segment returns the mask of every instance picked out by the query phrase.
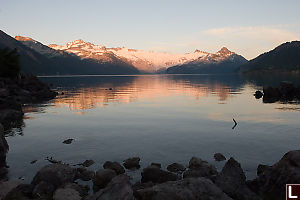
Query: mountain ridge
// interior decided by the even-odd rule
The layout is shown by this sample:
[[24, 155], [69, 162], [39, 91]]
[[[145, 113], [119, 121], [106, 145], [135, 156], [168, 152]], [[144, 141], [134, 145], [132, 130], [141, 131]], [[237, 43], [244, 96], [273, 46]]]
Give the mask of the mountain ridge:
[[228, 55], [226, 54], [236, 54], [230, 51], [225, 47], [215, 53], [210, 53], [196, 49], [194, 52], [177, 54], [173, 53], [159, 52], [131, 49], [125, 47], [109, 48], [103, 45], [96, 45], [89, 42], [86, 42], [81, 39], [77, 39], [72, 42], [69, 42], [64, 45], [50, 44], [48, 46], [56, 50], [62, 50], [71, 53], [75, 54], [83, 59], [92, 58], [90, 59], [95, 59], [105, 53], [111, 53], [125, 62], [131, 64], [138, 69], [143, 72], [150, 73], [155, 73], [160, 71], [165, 70], [170, 67], [183, 64], [197, 60], [203, 62], [210, 62], [210, 57], [220, 58]]
[[249, 73], [272, 72], [281, 72], [300, 71], [300, 41], [293, 41], [289, 42], [286, 42], [276, 47], [272, 50], [269, 51], [261, 54], [247, 63], [241, 66], [240, 65], [239, 71], [245, 73]]

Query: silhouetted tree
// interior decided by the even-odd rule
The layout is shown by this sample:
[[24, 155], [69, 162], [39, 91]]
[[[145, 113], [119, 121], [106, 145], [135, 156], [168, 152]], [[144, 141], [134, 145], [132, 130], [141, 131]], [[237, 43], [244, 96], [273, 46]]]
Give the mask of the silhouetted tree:
[[11, 51], [7, 48], [3, 49], [0, 49], [0, 76], [3, 77], [9, 77], [13, 78], [18, 76], [20, 72], [21, 69], [20, 64], [20, 56], [17, 51], [17, 49], [11, 50]]

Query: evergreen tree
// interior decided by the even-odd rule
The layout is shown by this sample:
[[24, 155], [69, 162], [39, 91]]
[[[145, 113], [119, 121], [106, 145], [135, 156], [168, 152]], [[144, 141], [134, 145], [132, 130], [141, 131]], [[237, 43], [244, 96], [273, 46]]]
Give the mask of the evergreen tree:
[[7, 48], [3, 49], [0, 49], [0, 77], [7, 77], [14, 78], [19, 76], [21, 68], [20, 65], [20, 56], [17, 51], [17, 49], [11, 50], [11, 51]]

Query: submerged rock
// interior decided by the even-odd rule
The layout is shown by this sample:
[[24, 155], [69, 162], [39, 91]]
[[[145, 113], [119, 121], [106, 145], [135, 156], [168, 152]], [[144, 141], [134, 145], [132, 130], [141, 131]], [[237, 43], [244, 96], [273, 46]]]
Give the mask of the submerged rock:
[[217, 161], [222, 161], [226, 160], [226, 158], [223, 154], [219, 153], [215, 153], [214, 155], [214, 159]]
[[121, 164], [117, 162], [106, 161], [103, 166], [104, 169], [111, 169], [115, 171], [118, 175], [121, 174], [125, 173], [125, 170]]
[[150, 166], [145, 168], [144, 168], [141, 174], [142, 177], [141, 182], [144, 183], [149, 182], [158, 183], [162, 183], [168, 181], [173, 181], [177, 180], [177, 175], [167, 171], [165, 171], [161, 169], [154, 166]]
[[263, 95], [264, 94], [260, 91], [256, 91], [254, 95], [256, 99], [260, 99]]
[[75, 140], [73, 139], [66, 139], [68, 140], [64, 140], [63, 143], [66, 144], [70, 144]]
[[134, 158], [129, 158], [125, 160], [124, 161], [123, 166], [127, 169], [135, 169], [133, 168], [138, 169], [140, 168], [140, 163], [139, 165], [140, 159], [139, 157], [132, 157]]
[[101, 169], [97, 171], [96, 174], [93, 179], [93, 188], [94, 192], [97, 192], [98, 190], [103, 188], [107, 186], [107, 185], [113, 178], [117, 176], [116, 172], [114, 170], [108, 169]]
[[121, 174], [123, 175], [119, 175], [113, 178], [109, 184], [103, 189], [102, 189], [93, 195], [86, 198], [86, 200], [134, 200], [133, 193], [133, 191], [130, 184], [128, 176]]
[[177, 181], [172, 181], [156, 185], [152, 187], [144, 189], [138, 190], [135, 193], [135, 198], [138, 200], [203, 200], [228, 200], [232, 199], [222, 192], [217, 186], [213, 184], [213, 182], [205, 178], [191, 178], [189, 179], [185, 179]]
[[181, 164], [177, 163], [174, 163], [169, 165], [168, 164], [167, 169], [168, 171], [176, 173], [183, 173], [181, 172], [185, 171], [186, 168]]
[[95, 163], [94, 160], [85, 160], [84, 162], [79, 165], [81, 165], [85, 167], [89, 167]]

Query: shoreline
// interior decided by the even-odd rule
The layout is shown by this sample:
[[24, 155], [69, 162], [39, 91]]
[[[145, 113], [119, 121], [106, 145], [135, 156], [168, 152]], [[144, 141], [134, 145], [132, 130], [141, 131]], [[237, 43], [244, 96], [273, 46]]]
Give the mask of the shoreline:
[[[285, 187], [281, 187], [288, 183], [298, 183], [300, 176], [300, 149], [286, 153], [277, 163], [271, 166], [263, 165], [259, 164], [257, 168], [257, 177], [251, 180], [247, 180], [244, 171], [239, 162], [232, 157], [227, 159], [220, 153], [215, 153], [214, 158], [217, 162], [224, 161], [225, 165], [220, 172], [211, 164], [197, 157], [192, 157], [189, 162], [185, 164], [179, 163], [171, 163], [163, 170], [160, 163], [152, 163], [141, 170], [140, 178], [136, 183], [131, 183], [131, 178], [129, 174], [134, 171], [140, 169], [141, 158], [137, 157], [128, 158], [121, 163], [113, 161], [106, 161], [103, 166], [94, 171], [87, 169], [95, 163], [91, 159], [74, 166], [49, 158], [50, 164], [43, 166], [36, 174], [30, 183], [25, 184], [18, 180], [10, 180], [3, 182], [0, 181], [0, 197], [6, 200], [15, 199], [47, 199], [51, 200], [74, 199], [94, 200], [95, 199], [107, 199], [150, 200], [163, 199], [167, 200], [176, 199], [253, 199], [257, 200], [262, 199], [282, 199], [285, 194]], [[92, 188], [82, 183], [92, 182]], [[186, 193], [190, 194], [187, 198]]]

